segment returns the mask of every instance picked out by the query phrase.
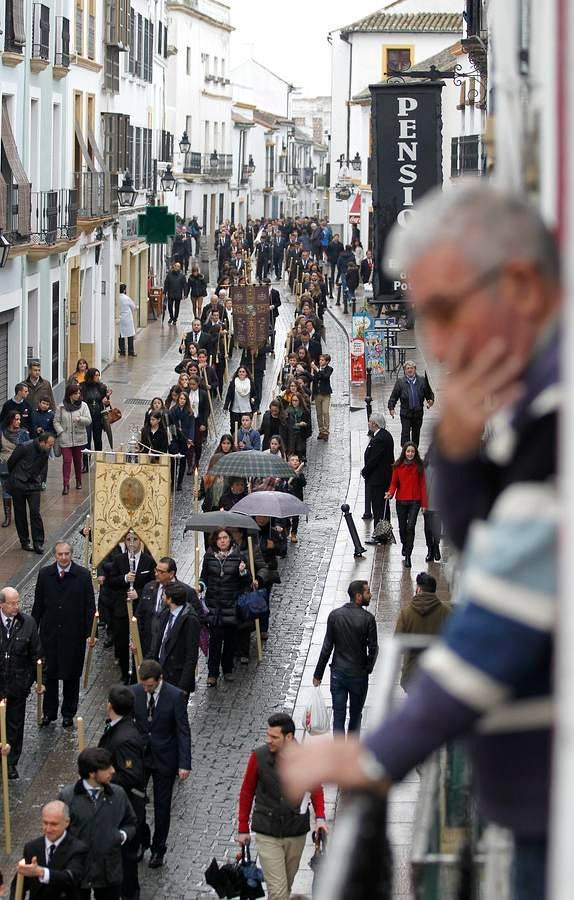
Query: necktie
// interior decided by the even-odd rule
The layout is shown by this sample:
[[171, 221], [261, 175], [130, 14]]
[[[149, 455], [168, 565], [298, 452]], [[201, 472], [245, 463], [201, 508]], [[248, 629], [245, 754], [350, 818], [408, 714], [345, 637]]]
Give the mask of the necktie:
[[158, 593], [158, 596], [156, 608], [156, 613], [159, 614], [164, 607], [165, 593], [163, 586]]
[[6, 620], [6, 630], [7, 636], [9, 639], [11, 630], [13, 620], [9, 617], [7, 617]]
[[132, 554], [130, 557], [130, 570], [132, 573], [136, 571], [136, 564], [135, 555]]
[[60, 580], [63, 580], [65, 576], [65, 572], [63, 569], [59, 569], [59, 576]]
[[93, 802], [96, 803], [97, 801], [98, 795], [99, 793], [99, 789], [92, 788], [91, 790], [90, 788], [90, 794]]
[[174, 621], [174, 617], [170, 614], [163, 636], [160, 651], [160, 665], [165, 659], [165, 650], [167, 641]]
[[51, 867], [53, 863], [53, 859], [56, 848], [56, 844], [51, 844], [49, 847], [48, 853], [48, 857], [47, 861], [48, 867]]
[[155, 712], [155, 697], [153, 692], [149, 695], [148, 704], [148, 720], [152, 720]]

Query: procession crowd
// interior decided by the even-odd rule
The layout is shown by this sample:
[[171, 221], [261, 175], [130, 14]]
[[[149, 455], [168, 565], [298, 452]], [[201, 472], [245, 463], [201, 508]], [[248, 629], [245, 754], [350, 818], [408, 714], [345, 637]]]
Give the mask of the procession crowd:
[[[173, 241], [172, 266], [164, 282], [164, 310], [170, 326], [177, 323], [182, 303], [191, 302], [192, 323], [179, 342], [180, 357], [167, 396], [152, 396], [142, 422], [139, 453], [170, 454], [172, 490], [186, 492], [216, 523], [205, 529], [205, 553], [194, 587], [178, 580], [176, 560], [167, 555], [156, 560], [132, 530], [97, 567], [97, 603], [89, 571], [72, 560], [72, 547], [65, 541], [55, 544], [55, 561], [39, 571], [31, 617], [20, 610], [18, 592], [8, 587], [0, 592], [0, 694], [7, 699], [8, 778], [18, 779], [27, 698], [34, 682], [44, 701], [40, 727], [50, 728], [61, 713], [63, 728], [74, 727], [86, 650], [96, 644], [98, 619], [105, 649], [112, 650], [119, 669], [119, 683], [109, 687], [107, 723], [98, 746], [84, 749], [78, 759], [78, 779], [42, 810], [44, 838], [26, 848], [20, 869], [33, 896], [89, 898], [91, 890], [98, 900], [139, 898], [138, 863], [149, 846], [151, 869], [164, 865], [174, 783], [187, 778], [191, 768], [191, 740], [186, 706], [196, 687], [199, 654], [206, 655], [208, 690], [235, 679], [234, 669], [250, 664], [253, 634], [266, 645], [274, 585], [281, 582], [280, 561], [297, 542], [306, 487], [309, 440], [329, 442], [332, 365], [326, 346], [325, 309], [339, 280], [344, 291], [353, 293], [356, 246], [344, 248], [325, 225], [299, 220], [249, 223], [244, 230], [223, 223], [217, 235], [219, 280], [211, 293], [197, 266], [181, 251], [182, 233]], [[22, 549], [43, 552], [44, 536], [39, 504], [51, 455], [62, 454], [63, 494], [69, 492], [72, 465], [79, 490], [91, 457], [83, 449], [102, 450], [104, 436], [113, 444], [112, 425], [118, 415], [99, 370], [80, 358], [58, 405], [35, 360], [0, 414], [4, 527], [10, 527], [12, 506]], [[427, 496], [430, 456], [422, 460], [417, 447], [425, 405], [435, 399], [428, 381], [409, 360], [388, 401], [390, 416], [399, 402], [403, 443], [398, 455], [382, 414], [372, 413], [363, 470], [374, 544], [382, 540], [381, 522], [390, 520], [389, 499], [395, 498], [405, 568], [409, 567], [418, 512], [423, 509], [429, 562], [440, 560], [440, 517]], [[274, 754], [294, 739], [295, 725], [288, 715], [270, 717], [266, 743], [249, 760], [239, 803], [239, 843], [248, 845], [250, 814], [270, 900], [287, 900], [309, 827], [309, 811], [276, 799], [280, 793]], [[337, 733], [348, 731], [358, 733], [368, 682], [377, 654], [376, 626], [366, 607], [371, 599], [367, 583], [358, 581], [349, 585], [349, 603], [330, 618], [315, 681], [318, 686], [332, 652], [333, 727]], [[232, 290], [250, 281], [254, 274], [268, 292], [267, 344], [254, 350], [238, 347]], [[275, 328], [282, 297], [268, 276], [272, 262], [276, 283], [284, 276], [295, 309], [269, 404], [262, 403], [267, 362], [275, 353]], [[129, 298], [121, 286], [124, 321], [119, 354], [135, 355]], [[420, 617], [437, 607], [435, 579], [416, 581]], [[322, 788], [311, 795], [319, 830], [325, 829]], [[254, 528], [250, 532], [232, 512], [251, 502]], [[134, 612], [143, 660], [138, 668], [127, 600]], [[215, 411], [229, 413], [229, 431], [215, 433]], [[146, 792], [151, 781], [154, 835], [146, 822]], [[370, 252], [360, 263], [365, 283], [373, 275]], [[210, 437], [216, 448], [205, 458]], [[38, 680], [37, 660], [45, 666]], [[30, 511], [31, 547], [26, 508]]]

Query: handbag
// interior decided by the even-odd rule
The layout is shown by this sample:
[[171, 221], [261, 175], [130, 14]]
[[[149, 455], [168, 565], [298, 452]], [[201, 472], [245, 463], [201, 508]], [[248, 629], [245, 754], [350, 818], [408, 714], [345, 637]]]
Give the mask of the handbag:
[[388, 500], [386, 500], [384, 510], [383, 516], [376, 525], [373, 531], [373, 539], [382, 544], [392, 544], [396, 542], [391, 522], [385, 518], [385, 516], [388, 506]]
[[238, 864], [238, 870], [242, 883], [240, 896], [241, 900], [256, 900], [265, 896], [265, 892], [262, 886], [264, 879], [262, 870], [251, 859], [249, 846], [243, 845], [242, 848], [241, 860]]
[[118, 421], [122, 418], [122, 413], [120, 409], [116, 407], [113, 407], [103, 414], [107, 415], [108, 423], [113, 424]]
[[254, 591], [244, 593], [239, 596], [236, 603], [236, 611], [239, 622], [247, 622], [255, 620], [268, 612], [267, 590], [260, 588]]

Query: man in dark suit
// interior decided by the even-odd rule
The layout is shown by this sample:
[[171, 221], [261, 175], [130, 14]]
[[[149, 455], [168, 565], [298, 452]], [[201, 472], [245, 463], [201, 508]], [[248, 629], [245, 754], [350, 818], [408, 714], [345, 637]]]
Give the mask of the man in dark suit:
[[191, 739], [185, 695], [181, 690], [164, 681], [161, 665], [153, 660], [144, 660], [140, 667], [140, 683], [131, 688], [135, 697], [135, 723], [145, 739], [144, 756], [147, 779], [153, 778], [154, 832], [151, 848], [150, 868], [157, 868], [163, 865], [170, 825], [172, 792], [176, 777], [183, 781], [188, 778], [191, 768]]
[[143, 548], [140, 539], [134, 532], [130, 531], [125, 536], [126, 552], [115, 558], [110, 571], [109, 582], [113, 594], [112, 625], [115, 653], [119, 663], [123, 684], [129, 683], [130, 637], [127, 599], [131, 600], [135, 612], [141, 594], [146, 584], [154, 579], [155, 569], [155, 561]]
[[191, 605], [186, 602], [187, 592], [184, 585], [171, 583], [164, 588], [166, 605], [163, 611], [156, 617], [152, 624], [152, 641], [151, 656], [160, 663], [166, 681], [182, 690], [188, 699], [190, 693], [195, 692], [195, 672], [198, 656], [200, 622]]
[[89, 571], [73, 562], [71, 544], [60, 540], [54, 547], [55, 562], [51, 565], [41, 568], [37, 580], [32, 615], [37, 624], [46, 662], [45, 690], [42, 725], [46, 726], [57, 719], [59, 700], [59, 681], [63, 681], [63, 696], [61, 710], [63, 728], [73, 727], [73, 721], [78, 705], [80, 681], [83, 668], [86, 644], [94, 646], [95, 640], [90, 637], [95, 611], [94, 591]]
[[272, 258], [275, 275], [277, 282], [281, 279], [283, 261], [285, 246], [285, 241], [281, 234], [278, 231], [273, 238], [272, 247]]
[[53, 800], [42, 807], [42, 828], [43, 836], [25, 843], [23, 857], [24, 862], [19, 863], [17, 872], [24, 875], [24, 897], [28, 894], [31, 900], [78, 900], [81, 896], [80, 886], [85, 872], [88, 847], [84, 842], [72, 837], [68, 830], [70, 823], [69, 811], [65, 803]]
[[141, 846], [149, 846], [149, 842], [144, 839], [145, 813], [145, 773], [142, 737], [133, 720], [135, 698], [129, 687], [122, 685], [113, 685], [108, 694], [107, 712], [108, 720], [98, 746], [107, 750], [111, 755], [114, 772], [112, 784], [120, 785], [127, 795], [137, 818], [137, 828], [135, 838], [122, 844], [122, 858], [123, 872], [122, 897], [126, 900], [138, 900], [140, 888], [138, 877], [138, 859]]
[[392, 436], [386, 429], [386, 424], [384, 416], [373, 412], [369, 418], [368, 427], [372, 436], [364, 454], [364, 466], [361, 473], [368, 487], [373, 514], [373, 522], [374, 528], [383, 516], [390, 521], [390, 514], [389, 503], [385, 504], [384, 496], [391, 482], [394, 459], [394, 442]]
[[166, 607], [165, 588], [169, 585], [178, 585], [184, 589], [186, 603], [190, 604], [196, 615], [201, 616], [201, 605], [196, 592], [191, 586], [177, 579], [177, 566], [175, 560], [170, 557], [161, 557], [155, 568], [155, 580], [146, 584], [141, 595], [136, 614], [142, 647], [143, 659], [151, 658], [152, 634], [155, 620]]
[[365, 256], [360, 265], [360, 272], [361, 282], [364, 284], [372, 281], [374, 263], [371, 250], [367, 250]]
[[[13, 780], [19, 777], [17, 766], [22, 750], [27, 699], [32, 685], [35, 680], [37, 662], [42, 656], [36, 623], [31, 616], [20, 612], [20, 598], [18, 593], [13, 587], [5, 587], [0, 592], [0, 698], [6, 700], [7, 743], [11, 746], [8, 758], [8, 777]], [[42, 691], [42, 687], [37, 685], [37, 690]]]

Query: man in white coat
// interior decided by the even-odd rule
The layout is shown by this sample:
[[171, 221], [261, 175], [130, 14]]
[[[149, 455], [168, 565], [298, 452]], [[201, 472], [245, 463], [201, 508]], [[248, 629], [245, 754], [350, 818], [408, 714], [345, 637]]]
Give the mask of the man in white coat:
[[125, 340], [127, 337], [128, 345], [128, 355], [135, 358], [137, 355], [134, 351], [134, 338], [136, 331], [132, 311], [136, 309], [136, 305], [132, 299], [127, 295], [125, 283], [121, 283], [119, 287], [120, 295], [119, 299], [120, 303], [119, 342], [119, 356], [126, 356]]

